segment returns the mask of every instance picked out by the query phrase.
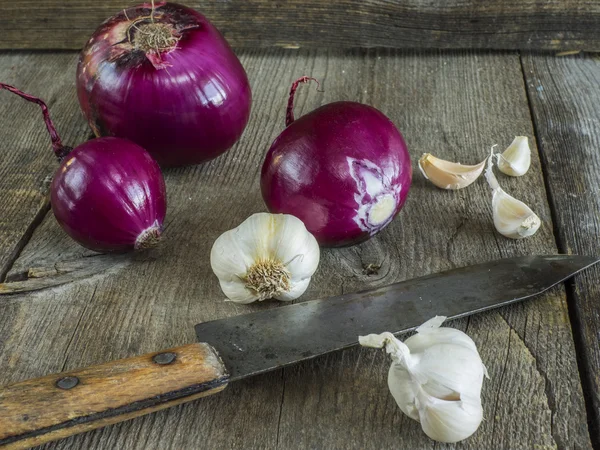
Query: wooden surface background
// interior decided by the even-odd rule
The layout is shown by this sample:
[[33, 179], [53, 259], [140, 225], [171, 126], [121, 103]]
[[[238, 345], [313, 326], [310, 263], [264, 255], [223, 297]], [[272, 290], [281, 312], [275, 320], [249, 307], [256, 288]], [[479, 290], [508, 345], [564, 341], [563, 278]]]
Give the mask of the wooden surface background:
[[[142, 257], [97, 255], [76, 245], [61, 231], [48, 207], [47, 187], [56, 166], [38, 109], [0, 91], [0, 212], [0, 272], [6, 275], [0, 289], [14, 294], [0, 296], [0, 385], [193, 342], [195, 323], [283, 305], [277, 302], [249, 305], [226, 303], [209, 265], [209, 251], [216, 237], [264, 207], [258, 186], [263, 155], [283, 127], [288, 88], [299, 75], [312, 75], [322, 82], [323, 93], [304, 85], [297, 94], [297, 116], [333, 100], [355, 100], [375, 106], [389, 116], [404, 134], [414, 163], [414, 182], [405, 208], [387, 229], [361, 246], [323, 251], [320, 267], [302, 300], [354, 291], [496, 258], [535, 253], [576, 252], [599, 255], [598, 234], [598, 88], [600, 61], [592, 56], [558, 57], [507, 52], [451, 51], [238, 49], [251, 81], [255, 100], [250, 123], [240, 142], [228, 153], [205, 165], [166, 171], [169, 206], [165, 239], [159, 248]], [[475, 341], [490, 374], [482, 393], [485, 419], [475, 436], [460, 444], [435, 444], [421, 432], [419, 424], [402, 415], [389, 393], [386, 380], [389, 361], [383, 352], [358, 347], [231, 385], [219, 395], [47, 445], [47, 449], [147, 449], [182, 448], [238, 449], [311, 448], [344, 449], [466, 449], [589, 448], [598, 443], [598, 379], [600, 372], [597, 305], [600, 269], [578, 277], [576, 283], [523, 303], [448, 324], [466, 331]], [[524, 178], [498, 177], [503, 189], [532, 206], [544, 224], [533, 238], [514, 242], [495, 233], [491, 220], [491, 192], [482, 178], [465, 190], [450, 192], [436, 189], [419, 174], [415, 162], [423, 152], [463, 163], [475, 163], [486, 157], [492, 145], [507, 146], [516, 134], [529, 136], [533, 154], [532, 167]], [[70, 52], [0, 52], [0, 79], [46, 99], [65, 143], [76, 144], [91, 136], [78, 108], [74, 85], [76, 53]], [[378, 274], [367, 276], [362, 269], [368, 263], [382, 264]]]
[[[315, 48], [338, 47], [449, 48], [576, 50], [600, 51], [600, 3], [596, 0], [296, 0], [190, 0], [181, 2], [205, 14], [235, 47], [304, 47]], [[125, 7], [141, 3], [118, 0], [43, 0], [1, 0], [0, 5], [0, 49], [78, 49], [82, 47], [99, 24]]]

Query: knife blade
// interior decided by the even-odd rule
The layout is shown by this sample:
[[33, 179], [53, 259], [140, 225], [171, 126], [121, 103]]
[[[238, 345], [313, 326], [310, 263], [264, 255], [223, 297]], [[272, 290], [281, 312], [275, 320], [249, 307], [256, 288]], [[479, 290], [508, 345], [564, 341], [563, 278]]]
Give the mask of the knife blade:
[[0, 447], [14, 449], [22, 449], [122, 421], [221, 391], [229, 382], [263, 373], [356, 345], [359, 335], [388, 331], [398, 335], [412, 330], [434, 316], [441, 315], [453, 319], [515, 303], [538, 295], [600, 261], [594, 257], [571, 255], [539, 255], [504, 259], [443, 272], [364, 291], [284, 306], [196, 325], [196, 333], [200, 343], [16, 383], [0, 389]]
[[582, 256], [553, 255], [549, 256], [529, 256], [498, 260], [448, 271], [361, 292], [347, 294], [323, 300], [315, 300], [196, 325], [196, 333], [200, 342], [206, 342], [214, 346], [228, 369], [232, 381], [266, 372], [359, 344], [357, 336], [387, 331], [397, 335], [413, 330], [430, 318], [440, 315], [453, 319], [520, 301], [538, 295], [582, 270], [599, 261], [595, 258]]

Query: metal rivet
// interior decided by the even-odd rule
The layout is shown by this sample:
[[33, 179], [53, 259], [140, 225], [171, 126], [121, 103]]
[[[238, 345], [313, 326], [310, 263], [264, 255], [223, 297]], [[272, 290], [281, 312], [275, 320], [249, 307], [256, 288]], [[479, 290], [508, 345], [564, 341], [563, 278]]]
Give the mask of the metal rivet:
[[171, 352], [165, 352], [167, 353], [162, 353], [158, 354], [153, 357], [153, 361], [157, 364], [163, 365], [167, 365], [170, 364], [175, 361], [176, 357], [176, 354]]
[[64, 377], [57, 380], [56, 385], [58, 387], [66, 390], [71, 389], [76, 386], [79, 382], [78, 378], [74, 376], [66, 376], [68, 377]]

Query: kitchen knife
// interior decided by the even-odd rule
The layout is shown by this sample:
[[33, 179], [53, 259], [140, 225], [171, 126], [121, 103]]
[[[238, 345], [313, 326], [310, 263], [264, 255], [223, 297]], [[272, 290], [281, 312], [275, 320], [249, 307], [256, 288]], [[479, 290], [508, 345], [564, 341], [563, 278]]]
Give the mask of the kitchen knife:
[[388, 331], [397, 334], [410, 331], [435, 315], [443, 315], [451, 319], [465, 316], [523, 300], [539, 294], [598, 262], [597, 257], [553, 255], [549, 256], [529, 256], [500, 260], [452, 270], [361, 292], [274, 308], [230, 318], [201, 323], [195, 327], [199, 343], [21, 382], [0, 389], [0, 447], [12, 449], [26, 448], [139, 416], [221, 391], [230, 382], [273, 370], [358, 344], [358, 335]]

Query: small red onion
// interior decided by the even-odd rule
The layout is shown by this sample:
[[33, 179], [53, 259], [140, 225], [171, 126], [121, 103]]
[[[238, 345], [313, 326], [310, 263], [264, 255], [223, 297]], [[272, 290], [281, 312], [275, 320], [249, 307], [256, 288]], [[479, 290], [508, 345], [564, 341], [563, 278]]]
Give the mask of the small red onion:
[[82, 51], [77, 69], [77, 87], [80, 106], [96, 136], [114, 136], [126, 138], [142, 146], [163, 166], [178, 166], [201, 163], [219, 156], [230, 148], [241, 136], [248, 122], [252, 99], [250, 86], [244, 68], [221, 34], [204, 16], [190, 8], [173, 3], [158, 2], [143, 4], [128, 8], [108, 19], [95, 31]]
[[352, 245], [365, 241], [386, 227], [398, 213], [404, 204], [411, 185], [412, 173], [411, 161], [404, 139], [393, 123], [377, 109], [360, 103], [344, 101], [327, 104], [295, 120], [293, 113], [294, 94], [299, 83], [315, 79], [302, 77], [293, 84], [289, 96], [285, 130], [276, 138], [266, 156], [261, 172], [261, 187], [263, 198], [270, 212], [291, 214], [301, 219], [322, 246], [335, 247]]
[[73, 239], [86, 248], [101, 252], [121, 252], [152, 247], [156, 245], [161, 235], [166, 209], [166, 192], [164, 180], [159, 166], [143, 148], [125, 139], [111, 137], [92, 139], [72, 149], [63, 145], [49, 116], [48, 108], [42, 100], [24, 93], [13, 87], [0, 82], [0, 89], [5, 89], [27, 100], [38, 104], [42, 109], [45, 123], [51, 138], [54, 151], [59, 160], [60, 165], [53, 178], [50, 195], [53, 212], [59, 224]]

